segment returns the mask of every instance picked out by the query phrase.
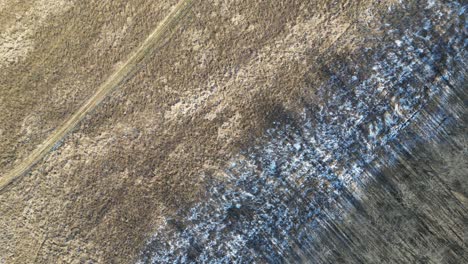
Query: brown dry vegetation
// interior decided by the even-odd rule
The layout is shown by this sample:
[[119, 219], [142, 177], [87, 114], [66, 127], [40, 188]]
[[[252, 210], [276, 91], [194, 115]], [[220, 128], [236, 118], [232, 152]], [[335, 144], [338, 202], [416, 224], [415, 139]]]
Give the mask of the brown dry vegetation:
[[[58, 149], [52, 152], [28, 174], [0, 195], [0, 255], [8, 263], [69, 263], [95, 262], [104, 263], [127, 263], [135, 258], [144, 242], [161, 221], [162, 216], [168, 216], [202, 198], [205, 180], [214, 177], [222, 178], [221, 168], [227, 160], [258, 138], [272, 122], [296, 114], [303, 103], [312, 104], [313, 92], [310, 87], [321, 83], [320, 71], [310, 75], [310, 67], [347, 54], [374, 42], [365, 42], [379, 31], [372, 27], [370, 11], [384, 10], [392, 1], [371, 7], [372, 1], [339, 1], [337, 5], [328, 1], [213, 1], [196, 1], [188, 14], [144, 62], [133, 77], [114, 92], [67, 137]], [[176, 1], [139, 1], [71, 1], [66, 11], [52, 15], [30, 36], [35, 46], [24, 59], [0, 68], [0, 150], [0, 173], [4, 173], [19, 162], [62, 122], [67, 119], [147, 36], [167, 14], [169, 9]], [[0, 6], [7, 23], [23, 10]]]
[[[0, 147], [2, 151], [0, 158], [0, 173], [4, 173], [20, 161], [52, 132], [59, 124], [65, 120], [84, 103], [86, 99], [92, 96], [96, 89], [115, 69], [121, 61], [126, 59], [133, 50], [138, 46], [166, 15], [169, 9], [177, 1], [155, 2], [149, 1], [114, 1], [105, 3], [101, 1], [63, 1], [61, 5], [56, 5], [66, 10], [49, 10], [46, 22], [39, 18], [24, 23], [24, 27], [14, 30], [19, 31], [28, 31], [21, 40], [12, 43], [11, 50], [19, 49], [23, 47], [12, 45], [17, 43], [31, 43], [30, 51], [21, 58], [17, 58], [5, 65], [0, 65], [0, 121], [2, 125], [0, 133]], [[13, 26], [29, 19], [26, 15], [35, 11], [20, 12], [16, 9], [24, 5], [24, 11], [31, 7], [19, 3], [11, 10], [7, 5], [2, 11], [2, 17], [6, 20], [5, 24], [13, 23]], [[15, 14], [21, 18], [14, 23], [7, 19]], [[1, 55], [8, 60], [8, 53]], [[6, 37], [0, 41], [9, 42]]]

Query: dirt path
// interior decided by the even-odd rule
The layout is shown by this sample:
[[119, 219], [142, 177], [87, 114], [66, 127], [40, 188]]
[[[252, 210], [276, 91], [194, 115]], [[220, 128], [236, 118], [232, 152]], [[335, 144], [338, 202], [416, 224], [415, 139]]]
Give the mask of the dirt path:
[[132, 74], [137, 65], [152, 49], [159, 41], [163, 40], [164, 33], [173, 28], [191, 6], [193, 0], [181, 0], [165, 18], [160, 24], [148, 37], [126, 62], [119, 68], [98, 88], [96, 93], [67, 120], [61, 125], [41, 144], [23, 161], [8, 173], [0, 177], [0, 192], [16, 179], [23, 175], [35, 164], [43, 158], [61, 140], [91, 111], [114, 89], [124, 80]]

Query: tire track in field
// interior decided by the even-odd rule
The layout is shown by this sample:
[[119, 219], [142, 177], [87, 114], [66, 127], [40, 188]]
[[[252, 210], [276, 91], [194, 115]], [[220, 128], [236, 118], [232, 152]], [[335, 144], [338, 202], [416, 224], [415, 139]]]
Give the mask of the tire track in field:
[[55, 145], [59, 142], [90, 112], [112, 91], [135, 71], [136, 67], [155, 46], [159, 42], [164, 39], [164, 33], [170, 31], [190, 8], [193, 0], [181, 0], [157, 27], [128, 59], [123, 65], [119, 68], [98, 88], [96, 93], [84, 104], [67, 120], [61, 125], [23, 161], [0, 178], [0, 192], [4, 190], [7, 186], [27, 172], [48, 153], [53, 149]]

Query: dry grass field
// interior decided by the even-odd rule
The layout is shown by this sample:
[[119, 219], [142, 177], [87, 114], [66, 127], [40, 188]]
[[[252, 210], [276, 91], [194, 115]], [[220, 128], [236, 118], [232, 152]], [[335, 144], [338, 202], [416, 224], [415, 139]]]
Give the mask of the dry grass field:
[[[232, 160], [253, 146], [266, 144], [265, 134], [278, 123], [293, 123], [300, 119], [305, 109], [321, 109], [318, 88], [330, 83], [331, 72], [337, 64], [356, 65], [356, 69], [348, 69], [350, 78], [356, 72], [361, 80], [371, 79], [373, 70], [367, 50], [377, 53], [391, 39], [382, 21], [403, 28], [426, 18], [421, 8], [427, 1], [411, 1], [404, 6], [398, 1], [327, 1], [193, 0], [174, 18], [178, 0], [87, 1], [65, 0], [44, 1], [0, 0], [0, 184], [0, 244], [0, 263], [129, 263], [139, 261], [143, 249], [156, 230], [170, 218], [177, 218], [211, 195], [208, 190], [213, 182], [227, 181], [226, 168]], [[461, 187], [449, 199], [455, 200], [454, 213], [466, 208], [466, 192]], [[171, 22], [148, 46], [145, 40], [165, 22]], [[455, 160], [451, 167], [462, 166], [464, 160]], [[343, 228], [364, 228], [346, 222]], [[380, 186], [372, 185], [370, 193], [378, 193]], [[460, 177], [465, 171], [456, 169], [453, 177]], [[458, 150], [466, 156], [466, 142]], [[82, 108], [88, 102], [93, 102], [93, 107]], [[461, 186], [466, 178], [456, 179]]]

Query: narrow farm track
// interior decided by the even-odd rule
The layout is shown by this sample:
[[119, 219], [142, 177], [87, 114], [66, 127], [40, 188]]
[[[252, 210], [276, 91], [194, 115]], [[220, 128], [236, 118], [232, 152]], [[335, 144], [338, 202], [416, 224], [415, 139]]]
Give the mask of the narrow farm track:
[[187, 12], [192, 4], [193, 0], [181, 0], [163, 20], [159, 25], [146, 39], [120, 68], [119, 68], [98, 88], [96, 93], [84, 104], [67, 120], [61, 125], [23, 161], [10, 171], [0, 177], [0, 192], [4, 190], [7, 186], [30, 170], [32, 166], [42, 159], [48, 153], [53, 149], [55, 145], [59, 142], [89, 113], [112, 91], [127, 78], [133, 73], [137, 66], [156, 45], [156, 44], [164, 39], [164, 33], [175, 27], [180, 20]]

